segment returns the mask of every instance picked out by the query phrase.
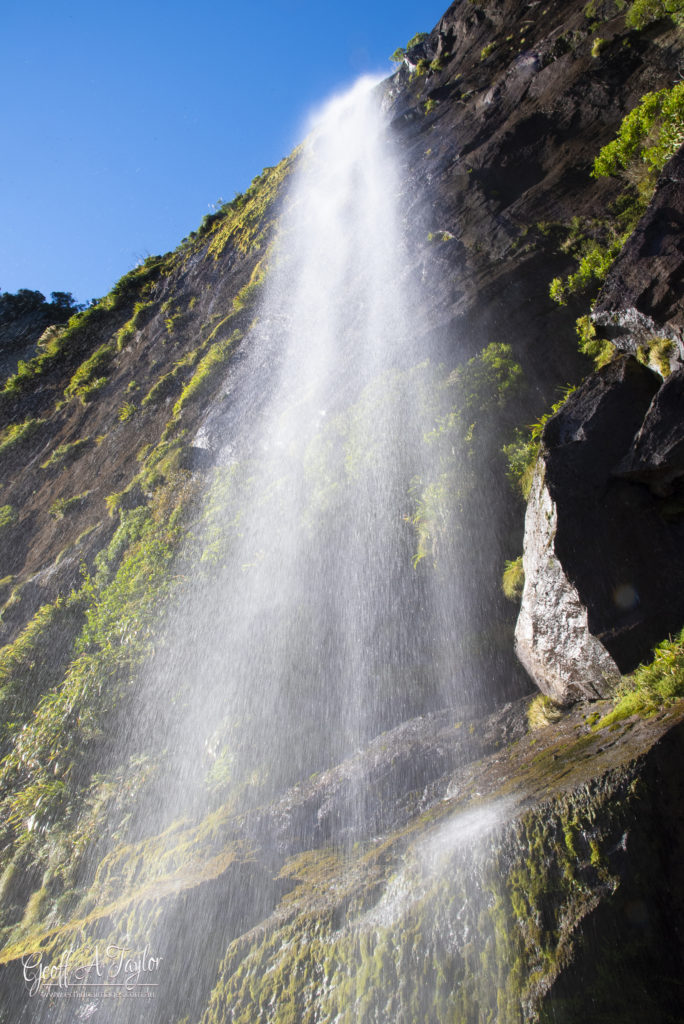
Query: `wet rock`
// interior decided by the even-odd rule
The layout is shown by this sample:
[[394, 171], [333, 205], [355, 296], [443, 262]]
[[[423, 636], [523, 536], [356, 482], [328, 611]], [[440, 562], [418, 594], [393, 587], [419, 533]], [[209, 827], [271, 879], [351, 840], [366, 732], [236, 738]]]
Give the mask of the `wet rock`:
[[520, 739], [527, 731], [526, 710], [527, 700], [523, 699], [503, 706], [488, 716], [479, 717], [464, 707], [447, 709], [410, 720], [373, 740], [366, 749], [331, 769], [317, 774], [307, 782], [292, 788], [270, 807], [251, 816], [247, 825], [248, 834], [287, 857], [310, 845], [319, 846], [331, 841], [348, 845], [388, 830], [403, 827], [417, 812], [430, 806], [446, 792], [451, 776], [459, 769]]
[[662, 336], [675, 341], [679, 360], [684, 360], [682, 325], [684, 321], [684, 148], [665, 165], [654, 198], [612, 268], [594, 308], [592, 319], [620, 349], [632, 352], [655, 337]]
[[607, 692], [622, 672], [630, 671], [649, 656], [652, 647], [666, 634], [678, 630], [684, 620], [684, 519], [669, 495], [667, 504], [661, 495], [679, 478], [681, 457], [680, 376], [659, 388], [659, 377], [630, 356], [623, 356], [586, 380], [544, 428], [539, 466], [526, 517], [524, 566], [526, 581], [516, 633], [517, 654], [542, 690], [560, 702]]
[[684, 476], [684, 418], [682, 414], [684, 407], [684, 369], [670, 375], [656, 394], [630, 451], [618, 468], [617, 473], [625, 478], [645, 483], [656, 496], [667, 497], [676, 493], [678, 483]]

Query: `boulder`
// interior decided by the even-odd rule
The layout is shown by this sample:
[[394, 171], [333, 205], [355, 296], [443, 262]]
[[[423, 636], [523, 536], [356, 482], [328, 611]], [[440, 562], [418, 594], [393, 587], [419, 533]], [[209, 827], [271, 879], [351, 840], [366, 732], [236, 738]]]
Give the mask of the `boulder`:
[[548, 422], [542, 436], [541, 451], [525, 524], [525, 585], [516, 632], [516, 650], [521, 661], [542, 691], [562, 703], [584, 696], [604, 696], [620, 676], [648, 658], [655, 644], [684, 625], [684, 503], [677, 498], [682, 476], [681, 376], [677, 374], [660, 387], [660, 377], [630, 356], [623, 356], [589, 377]]

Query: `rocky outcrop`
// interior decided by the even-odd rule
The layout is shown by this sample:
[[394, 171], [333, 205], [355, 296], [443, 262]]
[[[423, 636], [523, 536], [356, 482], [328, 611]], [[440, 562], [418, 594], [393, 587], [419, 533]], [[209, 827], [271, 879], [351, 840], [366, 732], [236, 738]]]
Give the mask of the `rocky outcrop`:
[[[507, 1024], [591, 1019], [592, 1007], [614, 1008], [619, 1020], [636, 1024], [645, 1005], [652, 1021], [664, 1023], [677, 1003], [684, 952], [678, 930], [681, 907], [684, 796], [678, 770], [684, 743], [683, 708], [674, 708], [649, 721], [619, 721], [611, 730], [587, 724], [587, 705], [576, 707], [555, 725], [530, 733], [525, 727], [526, 699], [486, 719], [458, 721], [455, 712], [421, 718], [379, 738], [368, 749], [249, 816], [217, 812], [209, 827], [181, 822], [171, 835], [113, 851], [89, 893], [75, 904], [68, 925], [34, 924], [0, 954], [0, 1009], [10, 1020], [32, 1020], [36, 1002], [28, 997], [21, 973], [21, 956], [42, 950], [43, 965], [58, 963], [65, 950], [88, 943], [102, 949], [121, 935], [164, 956], [155, 1000], [130, 1000], [130, 1024], [162, 1024], [182, 1012], [206, 1024], [224, 1024], [229, 1020], [282, 1022], [468, 1020], [486, 1016]], [[393, 777], [369, 808], [357, 800], [357, 832], [336, 843], [295, 827], [297, 813], [316, 814], [338, 804], [346, 779], [370, 785]], [[392, 771], [392, 765], [412, 761], [429, 768], [423, 778]], [[108, 1021], [109, 1005], [93, 1001], [92, 1019]], [[55, 1011], [55, 1020], [71, 1020], [66, 999]], [[195, 931], [199, 920], [212, 941], [204, 944]], [[659, 954], [647, 942], [657, 934]]]
[[554, 549], [558, 520], [558, 511], [546, 485], [543, 459], [539, 462], [527, 505], [523, 563], [525, 575], [525, 585], [515, 633], [515, 646], [518, 657], [530, 675], [544, 693], [558, 703], [565, 703], [582, 697], [592, 699], [608, 695], [620, 679], [619, 670], [603, 644], [591, 634], [588, 624], [588, 612], [576, 588], [567, 577]]
[[629, 671], [648, 658], [652, 646], [668, 633], [678, 630], [684, 620], [684, 526], [678, 488], [682, 476], [681, 373], [659, 386], [660, 377], [632, 357], [624, 355], [587, 379], [548, 423], [543, 433], [539, 464], [527, 512], [525, 538], [525, 586], [516, 633], [517, 654], [542, 690], [559, 701], [606, 693], [621, 672]]
[[618, 348], [635, 353], [638, 346], [648, 344], [655, 337], [664, 337], [674, 342], [678, 361], [684, 361], [682, 326], [684, 322], [684, 148], [666, 164], [660, 177], [653, 200], [614, 264], [593, 310], [592, 319]]
[[[645, 484], [656, 496], [664, 498], [675, 498], [684, 476], [684, 418], [682, 414], [684, 407], [684, 369], [668, 376], [655, 396], [632, 447], [617, 469], [617, 474], [623, 478]], [[676, 511], [673, 503], [671, 512]]]

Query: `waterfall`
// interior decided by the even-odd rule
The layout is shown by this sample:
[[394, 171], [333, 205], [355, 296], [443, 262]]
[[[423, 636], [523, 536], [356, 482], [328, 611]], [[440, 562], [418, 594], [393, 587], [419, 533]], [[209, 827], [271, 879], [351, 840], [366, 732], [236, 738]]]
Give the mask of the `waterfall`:
[[348, 755], [379, 732], [427, 709], [454, 700], [447, 677], [435, 666], [449, 631], [442, 626], [435, 586], [412, 566], [415, 544], [411, 484], [425, 475], [429, 455], [421, 450], [421, 437], [433, 424], [433, 369], [426, 364], [413, 366], [426, 321], [398, 209], [401, 188], [376, 81], [364, 78], [347, 93], [330, 101], [313, 119], [274, 247], [264, 256], [265, 283], [256, 321], [243, 344], [244, 362], [238, 367], [241, 423], [229, 405], [237, 386], [229, 374], [228, 414], [206, 424], [202, 440], [215, 448], [219, 465], [207, 508], [210, 525], [196, 556], [215, 568], [176, 614], [172, 632], [182, 639], [161, 656], [156, 678], [176, 680], [187, 704], [174, 746], [183, 753], [173, 772], [194, 790], [201, 742], [216, 774], [224, 771], [235, 784], [271, 794]]
[[[84, 877], [95, 904], [116, 906], [132, 886], [176, 886], [237, 863], [230, 889], [216, 901], [209, 883], [191, 921], [180, 906], [166, 914], [128, 918], [126, 941], [139, 948], [151, 934], [173, 973], [174, 1005], [181, 1017], [207, 983], [228, 941], [269, 913], [279, 892], [272, 873], [240, 868], [250, 852], [231, 815], [252, 814], [313, 773], [332, 767], [386, 730], [417, 715], [468, 700], [467, 610], [460, 597], [463, 574], [459, 544], [447, 544], [440, 524], [450, 497], [469, 477], [454, 440], [453, 388], [459, 386], [425, 358], [430, 326], [402, 209], [402, 183], [376, 80], [364, 79], [316, 113], [298, 160], [275, 243], [263, 256], [253, 280], [263, 283], [254, 321], [229, 367], [222, 392], [193, 443], [212, 449], [216, 465], [194, 528], [178, 560], [181, 596], [160, 622], [154, 656], [136, 687], [134, 700], [111, 729], [108, 757], [142, 779], [129, 816], [107, 851], [100, 846], [85, 862]], [[331, 840], [339, 845], [352, 840], [378, 797], [353, 787]], [[116, 1021], [157, 1020], [131, 999], [116, 1005]], [[290, 823], [292, 848], [309, 849], [315, 841], [305, 821]], [[85, 1008], [99, 1019], [114, 1020], [110, 1005], [94, 1002]], [[44, 1020], [72, 1020], [68, 1005], [48, 1010]]]

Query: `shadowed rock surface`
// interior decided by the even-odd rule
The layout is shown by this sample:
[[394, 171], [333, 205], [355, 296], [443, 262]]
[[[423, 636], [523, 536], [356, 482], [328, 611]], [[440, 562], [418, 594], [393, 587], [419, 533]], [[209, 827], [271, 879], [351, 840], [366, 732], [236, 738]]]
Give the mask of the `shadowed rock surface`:
[[637, 347], [657, 336], [669, 337], [676, 343], [679, 362], [684, 359], [682, 324], [684, 320], [684, 148], [666, 164], [661, 174], [653, 200], [611, 269], [592, 312], [592, 318], [619, 347], [634, 353]]
[[[674, 491], [681, 472], [681, 381], [678, 373], [661, 384], [658, 375], [629, 356], [622, 356], [588, 378], [547, 423], [542, 436], [540, 464], [528, 507], [525, 546], [525, 588], [517, 631], [517, 648], [523, 662], [544, 691], [559, 700], [571, 700], [576, 693], [606, 695], [616, 680], [615, 665], [623, 673], [635, 668], [664, 634], [676, 632], [684, 619], [684, 522]], [[577, 640], [564, 644], [560, 635], [566, 624], [577, 624]]]

